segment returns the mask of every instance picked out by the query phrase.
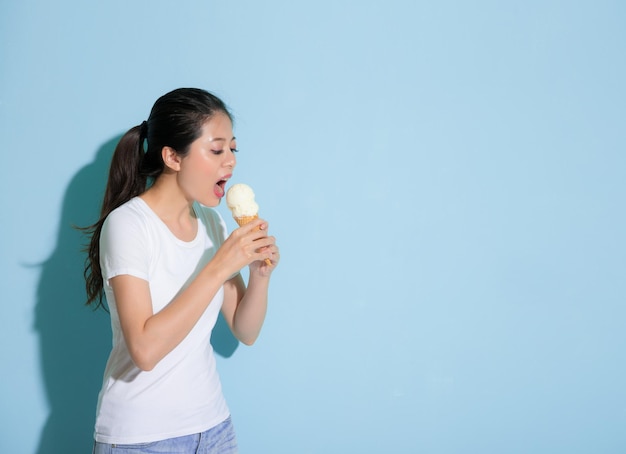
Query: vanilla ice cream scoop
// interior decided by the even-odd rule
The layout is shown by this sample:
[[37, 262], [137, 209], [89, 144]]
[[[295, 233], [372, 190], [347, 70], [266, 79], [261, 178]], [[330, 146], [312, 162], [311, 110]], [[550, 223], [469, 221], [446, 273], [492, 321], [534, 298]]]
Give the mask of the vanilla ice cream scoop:
[[255, 195], [252, 189], [246, 184], [239, 183], [230, 187], [226, 194], [226, 201], [227, 205], [231, 211], [234, 218], [248, 217], [257, 215], [259, 207], [255, 200]]

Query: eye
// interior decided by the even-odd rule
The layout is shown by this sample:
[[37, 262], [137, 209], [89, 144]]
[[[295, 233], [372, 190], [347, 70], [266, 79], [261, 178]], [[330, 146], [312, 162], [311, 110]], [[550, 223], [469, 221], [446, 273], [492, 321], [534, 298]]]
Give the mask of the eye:
[[240, 151], [236, 148], [231, 148], [231, 150], [230, 148], [231, 152], [236, 153]]

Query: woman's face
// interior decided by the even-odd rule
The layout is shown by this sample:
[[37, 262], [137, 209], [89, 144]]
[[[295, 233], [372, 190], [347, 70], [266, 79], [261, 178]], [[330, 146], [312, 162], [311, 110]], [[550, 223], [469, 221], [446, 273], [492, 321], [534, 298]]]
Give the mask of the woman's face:
[[218, 205], [224, 195], [226, 182], [231, 176], [236, 163], [235, 153], [236, 147], [236, 140], [233, 135], [231, 119], [225, 114], [219, 111], [202, 126], [202, 135], [190, 145], [189, 153], [181, 159], [180, 170], [177, 175], [179, 185], [188, 200], [194, 200], [206, 206], [214, 207]]

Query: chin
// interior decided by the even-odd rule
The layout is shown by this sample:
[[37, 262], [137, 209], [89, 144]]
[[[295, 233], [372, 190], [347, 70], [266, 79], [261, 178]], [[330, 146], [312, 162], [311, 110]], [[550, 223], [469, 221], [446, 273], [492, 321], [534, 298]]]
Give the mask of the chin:
[[216, 207], [220, 204], [221, 200], [222, 199], [218, 199], [212, 198], [211, 199], [207, 199], [201, 200], [203, 199], [198, 199], [197, 202], [204, 206], [209, 207]]

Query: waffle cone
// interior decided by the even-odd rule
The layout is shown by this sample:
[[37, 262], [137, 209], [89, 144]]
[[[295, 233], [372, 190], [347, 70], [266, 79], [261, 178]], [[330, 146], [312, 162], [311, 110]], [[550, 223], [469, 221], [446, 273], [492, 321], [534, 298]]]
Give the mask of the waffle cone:
[[258, 218], [258, 214], [250, 216], [248, 216], [234, 217], [235, 221], [237, 222], [240, 227]]

